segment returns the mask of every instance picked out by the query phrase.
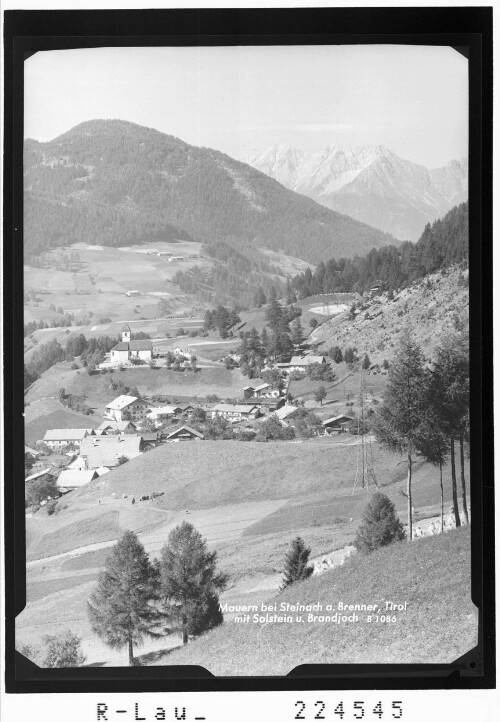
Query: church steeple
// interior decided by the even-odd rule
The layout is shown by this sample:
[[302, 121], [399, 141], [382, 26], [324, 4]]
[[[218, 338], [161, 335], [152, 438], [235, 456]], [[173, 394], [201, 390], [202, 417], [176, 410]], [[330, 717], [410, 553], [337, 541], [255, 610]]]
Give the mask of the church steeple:
[[126, 323], [122, 329], [122, 334], [121, 332], [122, 338], [122, 342], [130, 342], [131, 338], [131, 332], [130, 328]]

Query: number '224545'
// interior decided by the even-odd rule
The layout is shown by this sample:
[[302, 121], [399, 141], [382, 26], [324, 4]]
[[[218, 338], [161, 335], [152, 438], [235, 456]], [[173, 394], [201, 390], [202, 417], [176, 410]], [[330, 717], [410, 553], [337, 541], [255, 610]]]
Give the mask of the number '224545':
[[[333, 714], [337, 717], [325, 717], [326, 705], [323, 701], [319, 700], [314, 703], [314, 717], [306, 716], [306, 703], [300, 700], [295, 703], [295, 706], [298, 710], [294, 718], [296, 720], [305, 720], [309, 719], [318, 720], [325, 720], [329, 719], [333, 722], [336, 718], [343, 720], [347, 712], [343, 701], [340, 701], [333, 710]], [[392, 701], [390, 710], [385, 711], [380, 700], [373, 708], [367, 712], [366, 719], [369, 719], [372, 715], [381, 720], [385, 717], [387, 719], [402, 719], [403, 713], [402, 700]], [[346, 722], [350, 719], [359, 720], [365, 719], [365, 701], [353, 701], [352, 716], [346, 717]]]

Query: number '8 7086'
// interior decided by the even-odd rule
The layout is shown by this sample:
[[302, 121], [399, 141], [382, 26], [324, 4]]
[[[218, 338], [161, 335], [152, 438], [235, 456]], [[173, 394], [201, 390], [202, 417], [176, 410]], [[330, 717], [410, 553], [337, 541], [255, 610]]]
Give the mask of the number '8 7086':
[[306, 705], [305, 701], [297, 700], [295, 704], [296, 713], [293, 719], [298, 720], [328, 720], [331, 722], [338, 720], [344, 720], [348, 722], [352, 720], [373, 719], [378, 720], [403, 719], [403, 704], [401, 700], [397, 700], [386, 702], [378, 701], [372, 708], [372, 705], [363, 701], [355, 701], [351, 703], [347, 703], [340, 701], [334, 705], [330, 705], [329, 710], [327, 704], [321, 700]]

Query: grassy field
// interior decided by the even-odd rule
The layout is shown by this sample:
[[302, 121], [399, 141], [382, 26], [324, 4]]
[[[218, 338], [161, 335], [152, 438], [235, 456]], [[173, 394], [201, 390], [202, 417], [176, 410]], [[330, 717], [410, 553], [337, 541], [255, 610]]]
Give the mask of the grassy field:
[[[83, 637], [90, 663], [126, 664], [125, 654], [107, 649], [89, 630], [85, 603], [98, 570], [103, 565], [113, 541], [127, 529], [134, 529], [152, 557], [157, 556], [171, 529], [185, 519], [194, 524], [218, 555], [219, 567], [230, 574], [229, 588], [222, 597], [235, 603], [264, 601], [275, 594], [280, 582], [283, 559], [292, 539], [299, 533], [311, 548], [313, 558], [350, 545], [370, 494], [358, 487], [353, 491], [357, 455], [356, 438], [344, 435], [299, 443], [211, 442], [166, 445], [152, 450], [60, 500], [62, 510], [49, 517], [43, 509], [27, 521], [28, 585], [28, 605], [18, 620], [19, 639], [36, 639], [44, 633], [57, 633], [68, 627]], [[401, 494], [406, 479], [399, 458], [376, 447], [374, 459], [378, 482], [394, 502], [403, 521], [406, 517], [406, 500]], [[436, 513], [439, 499], [438, 472], [427, 464], [415, 465], [414, 505], [423, 515]], [[173, 638], [144, 647], [151, 664], [164, 649], [178, 644]], [[153, 502], [130, 504], [130, 498], [154, 491], [165, 492]], [[450, 503], [449, 481], [446, 475], [446, 505]]]
[[150, 369], [148, 365], [122, 370], [116, 370], [112, 373], [88, 375], [85, 369], [71, 370], [68, 362], [55, 365], [47, 371], [32, 386], [25, 396], [26, 402], [31, 405], [39, 399], [57, 395], [60, 388], [64, 388], [67, 392], [86, 399], [87, 405], [102, 412], [106, 404], [113, 400], [119, 393], [111, 388], [111, 382], [123, 382], [124, 386], [132, 387], [136, 386], [140, 393], [147, 397], [158, 395], [165, 396], [171, 400], [175, 399], [177, 395], [202, 398], [214, 394], [222, 398], [242, 398], [243, 394], [242, 390], [249, 380], [242, 375], [238, 369], [228, 370], [222, 365], [198, 369], [195, 374], [189, 370], [178, 372], [166, 368]]
[[289, 613], [292, 621], [287, 623], [241, 623], [231, 622], [159, 660], [158, 664], [178, 665], [193, 664], [201, 665], [216, 675], [273, 675], [286, 674], [299, 664], [316, 663], [344, 664], [353, 663], [450, 663], [477, 644], [477, 611], [470, 599], [470, 535], [468, 530], [458, 530], [441, 536], [424, 539], [411, 544], [401, 543], [384, 548], [366, 557], [354, 555], [341, 567], [296, 585], [272, 599], [279, 604], [321, 604], [323, 611], [312, 613], [317, 616], [335, 613], [326, 610], [327, 604], [337, 610], [339, 601], [345, 604], [377, 604], [383, 614], [386, 600], [407, 605], [406, 610], [395, 612], [396, 622], [367, 621], [367, 612], [359, 612], [357, 621], [338, 623], [310, 619], [307, 613]]
[[[199, 256], [201, 244], [192, 242], [181, 241], [176, 243], [161, 242], [154, 244], [154, 248], [184, 257], [183, 261], [168, 262], [168, 258], [145, 254], [148, 247], [143, 245], [123, 248], [114, 248], [77, 244], [66, 250], [78, 252], [80, 259], [78, 269], [67, 271], [26, 266], [24, 273], [26, 290], [40, 291], [38, 305], [29, 304], [27, 310], [48, 308], [51, 304], [77, 316], [88, 315], [90, 311], [97, 317], [104, 316], [116, 319], [138, 316], [149, 318], [158, 316], [158, 302], [162, 297], [168, 300], [172, 314], [192, 310], [194, 302], [169, 282], [178, 270], [186, 270], [196, 265], [205, 267], [210, 263]], [[138, 290], [140, 295], [129, 297], [125, 295], [128, 290]], [[51, 253], [57, 259], [59, 250]]]
[[55, 398], [43, 398], [25, 407], [25, 442], [30, 445], [43, 438], [47, 429], [56, 428], [96, 428], [103, 422], [100, 417], [93, 415], [85, 415], [75, 412], [64, 406]]

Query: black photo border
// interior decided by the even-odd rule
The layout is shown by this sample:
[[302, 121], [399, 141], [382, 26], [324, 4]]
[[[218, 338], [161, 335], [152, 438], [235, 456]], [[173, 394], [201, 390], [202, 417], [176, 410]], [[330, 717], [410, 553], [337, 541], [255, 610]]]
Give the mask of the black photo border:
[[[6, 691], [10, 693], [218, 691], [401, 689], [482, 689], [495, 687], [495, 569], [493, 433], [492, 179], [492, 8], [484, 7], [356, 8], [301, 9], [4, 11], [4, 204], [3, 247], [4, 275], [4, 437], [5, 605]], [[22, 373], [19, 360], [23, 354], [22, 322], [23, 292], [23, 60], [39, 50], [116, 46], [372, 44], [450, 45], [469, 58], [469, 158], [471, 397], [471, 480], [483, 479], [483, 484], [471, 484], [472, 538], [472, 598], [479, 610], [479, 645], [452, 664], [392, 665], [301, 665], [284, 677], [217, 677], [201, 667], [188, 666], [40, 669], [15, 651], [15, 618], [26, 604], [24, 485], [18, 470], [24, 469], [24, 433]]]

